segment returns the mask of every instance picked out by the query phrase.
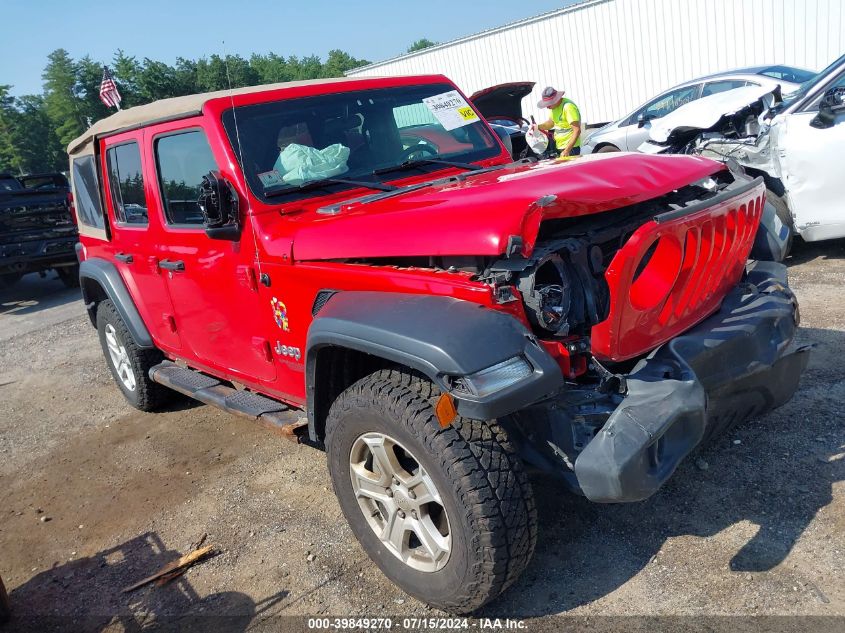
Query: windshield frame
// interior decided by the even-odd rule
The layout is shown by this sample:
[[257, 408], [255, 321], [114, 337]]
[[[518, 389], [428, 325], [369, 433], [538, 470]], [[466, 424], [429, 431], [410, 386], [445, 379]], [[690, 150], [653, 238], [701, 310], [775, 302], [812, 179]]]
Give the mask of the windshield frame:
[[[321, 197], [360, 187], [354, 184], [336, 183], [327, 183], [324, 188], [308, 188], [298, 193], [299, 185], [293, 184], [283, 188], [289, 194], [278, 196], [279, 186], [269, 188], [275, 195], [267, 196], [268, 188], [259, 181], [257, 170], [244, 170], [244, 163], [249, 164], [248, 156], [242, 156], [241, 140], [244, 118], [250, 115], [250, 111], [270, 113], [274, 104], [305, 104], [309, 101], [330, 99], [336, 96], [353, 103], [358, 99], [374, 97], [373, 93], [389, 98], [392, 91], [399, 97], [409, 91], [417, 91], [435, 95], [458, 90], [447, 80], [442, 77], [440, 81], [411, 83], [400, 83], [371, 87], [346, 89], [334, 92], [286, 97], [282, 94], [274, 98], [246, 104], [234, 104], [219, 111], [219, 119], [223, 138], [227, 139], [250, 192], [263, 204], [277, 206], [307, 197]], [[471, 101], [463, 97], [475, 112], [479, 120], [471, 124], [479, 143], [486, 145], [470, 151], [450, 152], [432, 154], [431, 158], [447, 161], [476, 164], [492, 160], [509, 158], [499, 139]], [[367, 165], [364, 169], [350, 169], [335, 178], [362, 181], [372, 180], [375, 185], [454, 168], [448, 165], [433, 163], [419, 165], [412, 171], [397, 169], [396, 173], [382, 178], [372, 172], [377, 168], [399, 166], [403, 163], [402, 157], [397, 157], [395, 165], [382, 162]], [[319, 182], [323, 179], [307, 180], [301, 184], [306, 185]], [[413, 131], [413, 127], [398, 127], [399, 132], [406, 129]], [[297, 108], [291, 107], [291, 113], [296, 112]], [[308, 109], [301, 106], [299, 110]], [[446, 134], [450, 131], [440, 130]]]
[[837, 71], [840, 67], [845, 66], [845, 54], [843, 54], [809, 80], [801, 84], [795, 91], [784, 96], [784, 100], [778, 109], [778, 113], [791, 109], [796, 109], [804, 107], [807, 103], [803, 100], [808, 97], [819, 85], [826, 84], [829, 77]]

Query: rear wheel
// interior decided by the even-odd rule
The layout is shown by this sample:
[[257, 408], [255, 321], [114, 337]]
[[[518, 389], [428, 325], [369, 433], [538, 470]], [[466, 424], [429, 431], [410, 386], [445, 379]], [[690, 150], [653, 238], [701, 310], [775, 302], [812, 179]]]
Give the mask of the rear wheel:
[[97, 306], [97, 327], [103, 352], [110, 370], [115, 381], [130, 404], [143, 411], [153, 411], [173, 396], [173, 391], [151, 380], [148, 373], [151, 367], [163, 361], [163, 356], [158, 349], [145, 349], [138, 347], [120, 315], [111, 300], [104, 300]]
[[335, 493], [354, 534], [373, 561], [400, 588], [428, 604], [453, 612], [466, 613], [477, 609], [509, 586], [523, 571], [534, 551], [537, 527], [533, 495], [523, 467], [505, 433], [496, 423], [459, 418], [442, 430], [434, 414], [433, 404], [440, 395], [429, 381], [397, 370], [383, 370], [362, 379], [343, 392], [331, 407], [326, 425], [328, 463]]
[[72, 266], [55, 268], [59, 278], [67, 288], [76, 288], [80, 286], [79, 271], [79, 265], [74, 265]]
[[601, 149], [596, 150], [595, 154], [596, 153], [602, 153], [619, 152], [620, 150], [619, 148], [613, 145], [605, 145], [600, 148]]

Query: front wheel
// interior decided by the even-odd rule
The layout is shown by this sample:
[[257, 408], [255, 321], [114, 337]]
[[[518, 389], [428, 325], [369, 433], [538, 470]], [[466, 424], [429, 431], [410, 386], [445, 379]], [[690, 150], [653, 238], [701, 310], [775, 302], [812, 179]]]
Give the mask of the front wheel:
[[447, 429], [440, 428], [432, 405], [440, 395], [429, 381], [397, 370], [383, 370], [364, 378], [345, 390], [331, 406], [326, 425], [328, 463], [333, 486], [350, 527], [373, 562], [400, 588], [428, 604], [451, 612], [467, 613], [477, 609], [508, 587], [522, 572], [531, 558], [536, 541], [537, 523], [532, 491], [523, 467], [505, 433], [496, 423], [458, 418]]
[[766, 199], [774, 208], [779, 219], [789, 230], [789, 235], [784, 255], [784, 257], [788, 256], [792, 248], [795, 233], [793, 217], [784, 198], [776, 194], [771, 189], [766, 189]]

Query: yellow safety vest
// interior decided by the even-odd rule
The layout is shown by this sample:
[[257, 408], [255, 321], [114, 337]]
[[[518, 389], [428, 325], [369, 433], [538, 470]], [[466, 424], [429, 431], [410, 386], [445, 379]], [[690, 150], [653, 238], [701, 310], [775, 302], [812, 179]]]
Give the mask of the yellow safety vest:
[[[561, 151], [566, 147], [573, 133], [571, 124], [574, 122], [580, 122], [581, 118], [580, 112], [576, 104], [567, 98], [563, 98], [559, 104], [551, 109], [551, 117], [555, 126], [554, 137], [556, 148]], [[581, 137], [579, 136], [573, 147], [581, 147]]]

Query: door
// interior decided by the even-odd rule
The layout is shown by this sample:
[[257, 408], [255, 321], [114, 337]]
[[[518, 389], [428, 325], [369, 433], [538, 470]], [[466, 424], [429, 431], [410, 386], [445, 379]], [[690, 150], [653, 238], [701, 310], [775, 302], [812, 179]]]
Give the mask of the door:
[[260, 306], [256, 265], [256, 247], [245, 212], [241, 210], [241, 239], [233, 241], [211, 239], [205, 233], [202, 214], [197, 203], [203, 175], [219, 168], [204, 130], [197, 128], [176, 129], [155, 135], [148, 147], [157, 171], [157, 206], [164, 225], [158, 264], [168, 286], [176, 314], [176, 323], [184, 348], [183, 356], [233, 379], [272, 381], [276, 374], [271, 344], [267, 338], [269, 306]]
[[[682, 105], [698, 99], [700, 95], [701, 83], [672, 90], [659, 96], [644, 106], [630, 117], [627, 122], [626, 144], [625, 151], [637, 151], [640, 145], [649, 140], [649, 133], [652, 121], [667, 115]], [[645, 119], [645, 123], [641, 128], [638, 123], [641, 114]]]
[[104, 190], [112, 231], [110, 258], [117, 267], [142, 318], [158, 346], [166, 350], [179, 350], [181, 344], [175, 325], [175, 313], [166, 284], [157, 267], [157, 245], [162, 226], [154, 221], [150, 224], [147, 183], [143, 173], [140, 149], [144, 133], [138, 131], [112, 137], [106, 140], [101, 154], [102, 172], [105, 176]]
[[[842, 184], [845, 179], [845, 110], [836, 113], [832, 127], [816, 128], [810, 124], [818, 114], [820, 96], [800, 111], [786, 115], [778, 125], [777, 152], [783, 182], [786, 189], [787, 203], [792, 213], [796, 229], [805, 240], [811, 241], [845, 237], [845, 197], [842, 193]], [[826, 91], [835, 88], [845, 89], [845, 73], [826, 87]]]

